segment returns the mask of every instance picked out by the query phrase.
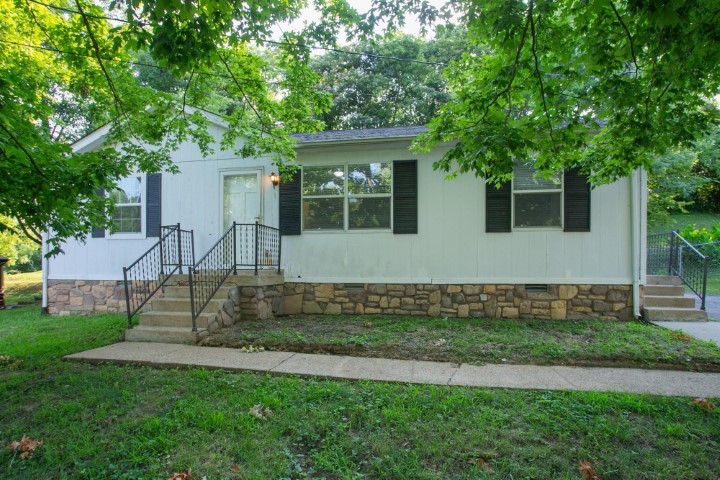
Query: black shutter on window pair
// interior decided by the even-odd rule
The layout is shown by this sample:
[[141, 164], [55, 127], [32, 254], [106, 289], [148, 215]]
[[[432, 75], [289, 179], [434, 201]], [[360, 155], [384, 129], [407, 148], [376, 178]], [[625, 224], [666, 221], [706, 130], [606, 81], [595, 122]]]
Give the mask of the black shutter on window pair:
[[511, 182], [503, 182], [498, 189], [494, 185], [486, 183], [485, 187], [486, 193], [486, 232], [491, 233], [511, 232], [511, 197], [512, 193]]
[[301, 235], [301, 172], [298, 168], [294, 173], [291, 180], [287, 181], [281, 181], [279, 185], [279, 226], [281, 235]]
[[160, 233], [161, 219], [161, 200], [162, 178], [161, 173], [157, 173], [146, 176], [146, 237], [159, 237]]
[[398, 234], [418, 234], [417, 167], [417, 160], [393, 161], [393, 233]]
[[586, 175], [581, 174], [577, 168], [565, 171], [564, 178], [564, 232], [589, 232], [591, 226], [590, 222], [591, 192], [589, 183]]

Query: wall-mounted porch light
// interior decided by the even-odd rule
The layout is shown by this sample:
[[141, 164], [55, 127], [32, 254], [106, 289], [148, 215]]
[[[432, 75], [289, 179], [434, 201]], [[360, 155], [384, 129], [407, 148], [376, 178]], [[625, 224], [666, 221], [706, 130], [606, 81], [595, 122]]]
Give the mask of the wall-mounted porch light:
[[273, 172], [269, 175], [269, 177], [271, 182], [274, 188], [278, 186], [280, 182], [280, 176], [277, 174]]

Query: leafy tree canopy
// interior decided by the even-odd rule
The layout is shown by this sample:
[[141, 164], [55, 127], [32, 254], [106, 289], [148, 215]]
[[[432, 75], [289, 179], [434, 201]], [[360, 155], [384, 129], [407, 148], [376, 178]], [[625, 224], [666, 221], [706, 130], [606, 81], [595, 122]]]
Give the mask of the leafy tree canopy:
[[447, 61], [459, 59], [466, 49], [464, 29], [457, 27], [441, 27], [437, 29], [435, 37], [429, 40], [409, 35], [393, 35], [375, 40], [356, 43], [339, 52], [330, 52], [311, 59], [311, 67], [320, 74], [319, 89], [332, 95], [332, 107], [320, 117], [327, 130], [388, 127], [426, 124], [450, 98], [446, 80], [442, 73]]
[[[600, 184], [629, 174], [638, 167], [648, 165], [653, 154], [664, 152], [668, 147], [689, 144], [715, 120], [717, 112], [706, 109], [706, 101], [720, 92], [720, 8], [716, 0], [623, 1], [527, 0], [449, 1], [444, 10], [428, 11], [427, 3], [417, 0], [378, 0], [377, 18], [394, 18], [399, 22], [407, 12], [422, 12], [428, 19], [445, 12], [466, 26], [471, 49], [447, 68], [446, 75], [453, 98], [429, 124], [430, 131], [416, 144], [423, 151], [443, 141], [458, 142], [436, 167], [453, 174], [471, 172], [497, 183], [510, 177], [515, 160], [532, 161], [545, 174], [570, 166], [578, 166]], [[472, 51], [472, 45], [487, 47], [485, 56]]]
[[[53, 232], [49, 241], [56, 254], [65, 238], [84, 239], [93, 225], [110, 227], [107, 212], [113, 208], [109, 200], [96, 196], [98, 189], [107, 189], [134, 170], [153, 172], [164, 169], [174, 171], [169, 155], [183, 139], [192, 139], [207, 153], [210, 139], [204, 115], [186, 113], [184, 104], [204, 106], [219, 102], [212, 92], [220, 79], [233, 103], [224, 105], [230, 127], [222, 143], [227, 148], [235, 148], [237, 137], [247, 138], [238, 155], [271, 154], [279, 164], [294, 157], [289, 131], [314, 131], [322, 126], [315, 118], [330, 105], [327, 96], [314, 90], [317, 76], [309, 67], [309, 49], [302, 46], [305, 42], [332, 43], [341, 23], [356, 19], [356, 14], [343, 1], [327, 0], [316, 4], [323, 12], [323, 21], [308, 25], [303, 32], [285, 34], [282, 42], [266, 44], [275, 25], [297, 19], [304, 1], [231, 2], [211, 0], [185, 2], [180, 0], [114, 1], [104, 8], [87, 0], [0, 0], [0, 179], [0, 214], [17, 220], [17, 226], [1, 223], [0, 229], [22, 232], [39, 243], [42, 230]], [[71, 142], [108, 121], [112, 126], [105, 148], [83, 153], [72, 151]], [[163, 67], [168, 74], [149, 77], [155, 66]], [[273, 63], [266, 61], [265, 51], [271, 51]], [[146, 86], [162, 84], [160, 91]]]

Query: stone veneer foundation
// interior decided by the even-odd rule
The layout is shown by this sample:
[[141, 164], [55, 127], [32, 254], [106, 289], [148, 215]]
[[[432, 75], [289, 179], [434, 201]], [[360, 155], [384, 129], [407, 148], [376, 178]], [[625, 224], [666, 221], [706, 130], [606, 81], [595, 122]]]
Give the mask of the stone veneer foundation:
[[118, 281], [90, 280], [85, 281], [81, 280], [48, 280], [48, 310], [49, 314], [68, 315], [78, 313], [103, 312], [110, 312], [114, 313], [126, 311], [125, 291], [123, 286]]
[[[277, 315], [308, 314], [352, 314], [359, 315], [386, 314], [455, 317], [570, 319], [602, 318], [613, 319], [632, 319], [632, 304], [631, 285], [548, 285], [540, 291], [529, 289], [524, 285], [496, 284], [471, 285], [467, 284], [412, 284], [314, 283], [284, 282], [280, 281], [259, 281], [260, 285], [243, 285], [239, 282], [239, 297], [236, 301], [242, 320], [270, 319]], [[67, 315], [72, 313], [109, 312], [125, 312], [124, 287], [116, 281], [80, 281], [50, 280], [48, 291], [48, 307], [51, 314]]]
[[631, 285], [549, 285], [541, 291], [529, 290], [525, 285], [493, 284], [475, 285], [459, 284], [380, 284], [299, 283], [285, 282], [283, 314], [388, 314], [457, 317], [568, 319], [600, 318], [617, 319], [632, 319], [632, 306]]

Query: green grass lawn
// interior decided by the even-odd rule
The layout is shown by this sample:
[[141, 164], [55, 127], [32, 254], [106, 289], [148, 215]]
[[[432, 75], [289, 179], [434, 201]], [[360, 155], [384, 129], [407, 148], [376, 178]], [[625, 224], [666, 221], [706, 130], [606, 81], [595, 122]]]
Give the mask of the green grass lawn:
[[32, 302], [41, 297], [42, 293], [42, 275], [41, 271], [24, 273], [14, 274], [4, 274], [5, 298], [5, 303], [9, 305], [24, 302]]
[[[138, 366], [94, 365], [60, 361], [62, 355], [115, 341], [124, 327], [123, 316], [39, 317], [32, 308], [0, 311], [0, 401], [0, 445], [4, 446], [25, 435], [45, 443], [28, 459], [13, 458], [11, 450], [0, 449], [0, 478], [163, 479], [191, 467], [193, 478], [254, 479], [285, 478], [482, 479], [487, 478], [580, 479], [579, 461], [589, 461], [602, 479], [646, 479], [669, 478], [717, 479], [720, 475], [720, 409], [704, 411], [690, 399], [623, 394], [505, 390], [344, 381], [200, 370], [158, 370]], [[248, 412], [257, 404], [274, 412], [264, 420]]]
[[670, 222], [663, 225], [648, 225], [648, 234], [665, 233], [674, 229], [681, 230], [688, 225], [695, 225], [699, 228], [706, 228], [710, 229], [713, 225], [720, 223], [720, 215], [714, 213], [698, 212], [690, 212], [686, 214], [680, 213], [672, 214], [670, 217]]
[[505, 319], [452, 319], [391, 316], [308, 316], [282, 317], [271, 321], [240, 322], [231, 327], [215, 331], [204, 341], [204, 345], [238, 347], [250, 345], [261, 346], [271, 350], [283, 350], [310, 353], [330, 353], [374, 357], [460, 362], [477, 364], [490, 363], [539, 364], [668, 368], [720, 371], [720, 347], [712, 343], [694, 339], [669, 330], [638, 322], [600, 321], [509, 320]]

